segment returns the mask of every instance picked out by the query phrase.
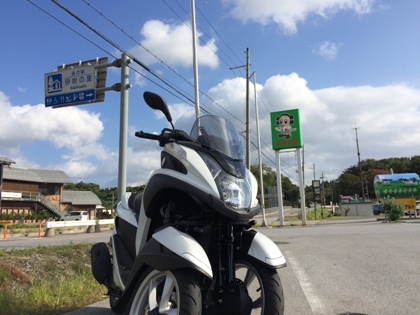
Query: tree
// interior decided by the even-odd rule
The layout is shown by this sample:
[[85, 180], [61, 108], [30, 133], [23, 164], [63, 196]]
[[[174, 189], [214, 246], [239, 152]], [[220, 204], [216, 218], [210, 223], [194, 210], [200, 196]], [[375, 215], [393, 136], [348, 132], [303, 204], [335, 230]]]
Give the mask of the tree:
[[[101, 189], [98, 184], [90, 183], [85, 183], [82, 181], [76, 184], [72, 183], [64, 185], [64, 190], [71, 191], [90, 191], [96, 194], [101, 201], [103, 206], [107, 209], [112, 209], [117, 199], [118, 190], [116, 187], [110, 188]], [[126, 192], [139, 192], [144, 190], [145, 185], [140, 185], [142, 186], [138, 186], [132, 187], [130, 186], [126, 188]]]
[[[397, 158], [395, 157], [378, 160], [372, 159], [368, 159], [361, 161], [362, 175], [363, 179], [367, 185], [370, 200], [376, 198], [373, 185], [375, 176], [379, 174], [389, 174], [391, 170], [395, 173], [413, 173], [420, 174], [420, 156], [418, 155], [410, 158], [404, 157]], [[337, 183], [339, 186], [339, 194], [348, 195], [361, 194], [360, 170], [358, 165], [353, 165], [344, 170], [339, 177]], [[348, 177], [348, 178], [342, 176], [353, 175], [353, 178]]]
[[300, 197], [299, 187], [293, 184], [288, 177], [281, 175], [282, 185], [282, 189], [284, 196], [284, 203], [287, 204], [291, 205], [298, 202]]
[[404, 209], [402, 205], [394, 200], [395, 199], [386, 199], [382, 204], [382, 210], [383, 208], [385, 214], [388, 221], [398, 221], [403, 217], [404, 213]]
[[[283, 195], [284, 195], [284, 204], [290, 204], [298, 202], [300, 196], [299, 191], [299, 187], [293, 184], [288, 177], [281, 175]], [[270, 167], [262, 163], [263, 184], [264, 188], [264, 193], [268, 193], [268, 187], [277, 187], [277, 175], [275, 171]], [[259, 191], [260, 193], [259, 169], [259, 165], [251, 165], [251, 171], [256, 178], [258, 183]]]
[[357, 194], [360, 195], [361, 191], [361, 189], [360, 176], [357, 176], [350, 173], [344, 173], [339, 176], [337, 183], [337, 194], [340, 195], [353, 195]]
[[80, 183], [73, 184], [75, 183], [65, 184], [64, 186], [64, 190], [73, 191], [92, 191], [92, 192], [100, 190], [100, 186], [98, 184], [90, 183], [86, 183], [82, 181], [78, 182]]
[[[270, 167], [264, 164], [262, 164], [263, 184], [265, 194], [267, 191], [268, 193], [268, 187], [272, 187], [277, 186], [277, 176], [275, 171]], [[260, 191], [259, 170], [259, 165], [251, 165], [251, 173], [256, 177], [258, 184], [259, 193]]]

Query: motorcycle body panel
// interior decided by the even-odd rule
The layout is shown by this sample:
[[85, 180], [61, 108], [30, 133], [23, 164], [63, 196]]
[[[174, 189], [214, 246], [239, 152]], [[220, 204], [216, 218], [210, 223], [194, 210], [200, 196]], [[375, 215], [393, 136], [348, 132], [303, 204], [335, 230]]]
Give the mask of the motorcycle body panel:
[[[149, 247], [146, 245], [139, 253], [140, 260], [147, 261], [149, 266], [161, 271], [170, 270], [180, 268], [187, 266], [194, 266], [194, 269], [198, 270], [211, 279], [213, 276], [211, 265], [206, 253], [199, 243], [193, 238], [190, 235], [183, 233], [172, 227], [167, 227], [153, 234], [152, 239], [171, 252], [165, 256], [167, 257], [175, 255], [179, 257], [175, 259], [166, 261], [163, 260], [160, 251], [155, 251], [155, 253], [148, 251]], [[182, 263], [183, 260], [189, 263]], [[181, 263], [172, 263], [176, 261]], [[148, 244], [153, 241], [151, 239]]]
[[253, 231], [254, 233], [251, 243], [247, 252], [248, 255], [258, 260], [271, 267], [276, 268], [282, 268], [287, 266], [286, 260], [277, 245], [269, 238], [260, 232]]
[[[226, 129], [200, 123], [194, 126], [196, 139], [179, 130], [164, 129], [160, 135], [137, 132], [136, 136], [147, 139], [158, 140], [161, 147], [161, 168], [154, 171], [142, 192], [124, 194], [115, 209], [115, 222], [109, 244], [112, 249], [111, 256], [105, 243], [94, 245], [91, 252], [93, 274], [99, 283], [106, 285], [109, 291], [111, 307], [114, 312], [122, 313], [129, 309], [139, 287], [146, 288], [141, 282], [152, 269], [152, 274], [189, 274], [189, 269], [199, 283], [203, 296], [203, 314], [226, 314], [228, 304], [233, 309], [243, 309], [246, 314], [256, 305], [261, 304], [260, 300], [251, 301], [244, 282], [235, 277], [237, 264], [242, 268], [248, 264], [255, 264], [257, 268], [249, 268], [251, 272], [261, 271], [264, 277], [251, 275], [245, 279], [274, 279], [273, 283], [278, 283], [279, 306], [283, 304], [281, 284], [274, 269], [286, 267], [286, 260], [276, 244], [263, 234], [250, 228], [254, 223], [250, 220], [261, 210], [256, 197], [258, 186], [256, 179], [245, 166], [238, 136], [229, 124]], [[170, 117], [164, 101], [149, 92], [147, 99], [158, 103], [157, 107], [165, 110], [165, 116]], [[157, 309], [150, 306], [149, 313], [157, 314]], [[261, 297], [277, 290], [270, 288]], [[260, 292], [267, 290], [260, 285]], [[218, 118], [215, 122], [224, 122]], [[226, 297], [224, 292], [230, 292]], [[176, 307], [174, 302], [170, 307]]]

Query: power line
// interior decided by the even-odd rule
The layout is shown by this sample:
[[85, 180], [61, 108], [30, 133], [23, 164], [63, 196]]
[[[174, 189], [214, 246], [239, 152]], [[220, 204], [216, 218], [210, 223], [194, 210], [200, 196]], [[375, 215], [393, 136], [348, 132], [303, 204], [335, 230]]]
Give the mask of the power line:
[[[154, 54], [142, 44], [136, 40], [123, 29], [97, 9], [85, 0], [83, 1], [88, 5], [109, 22], [118, 29], [125, 35], [138, 45], [145, 50], [169, 69], [189, 85], [194, 86], [190, 82], [175, 70], [156, 55]], [[194, 103], [191, 97], [188, 97], [185, 95], [187, 92], [180, 93], [182, 90], [179, 86], [175, 86], [176, 89], [170, 84], [161, 76], [150, 69], [148, 69], [148, 73], [149, 72], [167, 85], [176, 91], [181, 94], [192, 103]], [[208, 95], [204, 92], [200, 90], [200, 94], [201, 94], [211, 101], [211, 102], [219, 107], [223, 110], [228, 114], [237, 120], [237, 117], [231, 113], [219, 104]], [[118, 49], [123, 52], [125, 51], [120, 47], [114, 46]], [[209, 109], [205, 112], [209, 113]], [[99, 32], [95, 30], [96, 33], [100, 33]], [[88, 24], [85, 21], [84, 24]], [[170, 94], [174, 95], [173, 93]]]
[[[212, 41], [215, 44], [219, 51], [221, 51], [233, 64], [234, 62], [233, 61], [216, 42], [214, 42], [212, 36], [208, 35], [206, 31], [198, 23], [198, 26], [201, 32], [206, 35], [208, 39]], [[236, 57], [237, 57], [230, 48], [224, 40], [200, 10], [196, 5], [195, 8], [201, 15], [222, 41], [232, 52]], [[167, 6], [187, 27], [191, 29], [190, 25], [168, 4], [166, 0], [162, 0]], [[179, 6], [187, 16], [190, 16], [190, 14], [182, 5], [178, 0], [176, 0], [176, 1]], [[202, 41], [203, 44], [205, 45], [217, 55], [218, 55], [206, 42]], [[229, 67], [231, 67], [228, 62], [227, 62], [222, 58], [221, 58], [219, 54], [219, 59], [220, 59]], [[240, 60], [239, 57], [238, 60]]]
[[[87, 23], [62, 5], [57, 0], [53, 0], [53, 2], [101, 38], [112, 46], [116, 48], [123, 53], [127, 53], [132, 59], [144, 69], [154, 76], [175, 92], [172, 92], [156, 82], [149, 78], [139, 71], [130, 66], [131, 69], [146, 79], [165, 90], [170, 94], [180, 99], [180, 95], [183, 99], [188, 101], [190, 105], [194, 103], [190, 96], [188, 96], [186, 92], [180, 92], [183, 90], [178, 87], [174, 87], [172, 83], [163, 78], [139, 61], [116, 43], [97, 30], [92, 27]], [[30, 3], [78, 35], [109, 55], [118, 58], [107, 51], [74, 29], [67, 25], [45, 10], [32, 2], [31, 0], [26, 0]], [[140, 45], [136, 40], [114, 22], [86, 1], [83, 1], [109, 22], [116, 27], [135, 42]], [[244, 122], [242, 121], [218, 103], [204, 92], [200, 91], [204, 96], [231, 116], [243, 124]], [[276, 164], [263, 150], [262, 153], [271, 163]], [[172, 70], [191, 85], [187, 80], [169, 66], [165, 64], [163, 64]], [[165, 63], [152, 53], [153, 52], [148, 51], [150, 53], [163, 63]], [[285, 171], [283, 171], [288, 177], [293, 178], [292, 176]], [[282, 162], [285, 164], [292, 168], [287, 162]], [[205, 112], [210, 113], [209, 110], [203, 109]], [[254, 142], [253, 145], [256, 147]], [[143, 48], [147, 50], [144, 46]]]
[[[193, 102], [191, 98], [187, 96], [185, 92], [183, 94], [178, 90], [183, 90], [179, 88], [180, 87], [175, 88], [164, 78], [153, 71], [124, 49], [97, 30], [92, 27], [86, 22], [79, 17], [68, 9], [63, 6], [56, 0], [51, 0], [63, 10], [64, 10], [73, 17], [92, 31], [97, 35], [108, 43], [116, 48], [123, 53], [127, 54], [132, 60], [158, 79], [166, 85], [175, 91], [189, 101]], [[141, 75], [146, 78], [142, 73], [131, 67], [129, 67]], [[123, 33], [127, 35], [134, 40], [134, 39], [125, 32]], [[105, 17], [102, 13], [101, 16]], [[112, 22], [108, 18], [108, 21]], [[112, 24], [116, 26], [116, 24], [112, 23]], [[148, 79], [152, 82], [154, 81]], [[157, 85], [161, 87], [158, 83]], [[170, 94], [174, 95], [173, 93]]]
[[105, 53], [115, 58], [117, 58], [116, 57], [97, 44], [92, 41], [80, 33], [63, 22], [57, 18], [53, 15], [48, 12], [44, 9], [34, 3], [30, 0], [27, 0], [28, 2], [46, 14], [64, 26], [78, 35], [96, 47], [101, 50]]

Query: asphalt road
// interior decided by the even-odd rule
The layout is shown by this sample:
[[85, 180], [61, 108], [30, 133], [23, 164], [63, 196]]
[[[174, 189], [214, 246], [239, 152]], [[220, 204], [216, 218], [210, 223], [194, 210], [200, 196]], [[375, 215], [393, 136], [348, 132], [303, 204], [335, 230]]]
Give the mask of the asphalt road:
[[[319, 221], [303, 227], [262, 228], [258, 229], [275, 241], [285, 256], [288, 263], [288, 267], [278, 270], [283, 285], [285, 297], [285, 315], [304, 315], [308, 314], [325, 315], [345, 314], [370, 315], [420, 314], [420, 273], [419, 269], [420, 255], [420, 225], [410, 221], [399, 223], [379, 223], [375, 218], [365, 219], [358, 219], [339, 221]], [[49, 238], [41, 238], [49, 242], [53, 239], [64, 241], [106, 241], [109, 237], [110, 232], [95, 234], [84, 234], [80, 236], [72, 235], [70, 240], [65, 234]], [[67, 314], [72, 315], [100, 314], [107, 315], [114, 314], [110, 311], [107, 300]], [[16, 240], [0, 241], [0, 247], [5, 243], [25, 246]], [[36, 242], [26, 238], [26, 242]]]
[[406, 223], [393, 223], [367, 222], [360, 221], [344, 222], [309, 227], [272, 229], [263, 231], [276, 242], [288, 261], [288, 268], [278, 270], [285, 290], [286, 314], [318, 314], [322, 315], [339, 314], [420, 314], [420, 294], [419, 290], [420, 276], [419, 268], [420, 254], [420, 224]]

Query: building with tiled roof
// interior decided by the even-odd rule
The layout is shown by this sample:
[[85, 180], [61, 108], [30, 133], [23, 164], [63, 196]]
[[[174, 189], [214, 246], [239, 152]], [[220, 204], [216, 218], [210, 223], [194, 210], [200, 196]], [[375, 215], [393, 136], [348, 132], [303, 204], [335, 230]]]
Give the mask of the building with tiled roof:
[[[95, 218], [95, 212], [96, 206], [102, 205], [100, 199], [93, 193], [89, 191], [64, 191], [64, 185], [72, 182], [65, 172], [60, 170], [38, 169], [34, 169], [14, 167], [10, 163], [3, 165], [1, 192], [0, 214], [12, 214], [24, 217], [41, 212], [48, 213], [51, 218], [59, 218], [68, 212], [80, 210], [88, 211], [90, 220]], [[3, 160], [7, 161], [5, 156]]]

